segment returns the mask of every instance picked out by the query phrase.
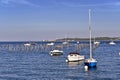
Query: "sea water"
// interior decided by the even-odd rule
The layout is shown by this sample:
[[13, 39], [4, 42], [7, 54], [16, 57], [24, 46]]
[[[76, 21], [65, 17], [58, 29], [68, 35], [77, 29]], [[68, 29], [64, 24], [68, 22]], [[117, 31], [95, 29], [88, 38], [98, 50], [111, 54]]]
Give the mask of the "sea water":
[[[51, 48], [44, 49], [44, 46], [47, 44], [42, 42], [39, 43], [38, 41], [37, 46], [36, 46], [29, 48], [30, 47], [25, 47], [22, 45], [26, 42], [1, 42], [0, 45], [0, 80], [120, 80], [120, 54], [119, 56], [120, 48], [120, 42], [118, 41], [116, 45], [109, 45], [109, 42], [105, 42], [107, 41], [103, 42], [93, 51], [93, 56], [96, 60], [97, 58], [97, 68], [91, 69], [90, 69], [87, 71], [84, 70], [84, 61], [67, 63], [66, 62], [67, 55], [72, 51], [76, 51], [75, 50], [74, 46], [69, 47], [67, 46], [61, 49], [64, 51], [64, 54], [60, 56], [50, 56], [49, 52]], [[89, 58], [89, 47], [87, 47], [79, 51], [80, 54], [85, 56], [85, 58]], [[76, 43], [71, 43], [74, 44]]]

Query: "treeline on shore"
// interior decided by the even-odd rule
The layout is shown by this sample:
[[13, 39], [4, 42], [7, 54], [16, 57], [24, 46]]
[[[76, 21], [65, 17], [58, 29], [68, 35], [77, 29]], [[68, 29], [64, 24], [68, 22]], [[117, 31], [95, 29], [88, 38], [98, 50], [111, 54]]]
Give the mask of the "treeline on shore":
[[[92, 38], [92, 40], [100, 40], [98, 41], [105, 40], [120, 40], [120, 37], [94, 37], [96, 38]], [[89, 40], [89, 38], [64, 38], [62, 39], [56, 39], [56, 41], [76, 41], [85, 40]]]

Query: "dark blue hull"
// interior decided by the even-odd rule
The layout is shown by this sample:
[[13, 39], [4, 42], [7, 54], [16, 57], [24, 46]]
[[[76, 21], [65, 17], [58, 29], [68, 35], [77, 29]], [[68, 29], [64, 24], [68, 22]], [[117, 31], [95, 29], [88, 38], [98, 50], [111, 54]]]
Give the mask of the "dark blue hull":
[[97, 63], [98, 62], [85, 62], [84, 64], [90, 68], [92, 68], [96, 67]]

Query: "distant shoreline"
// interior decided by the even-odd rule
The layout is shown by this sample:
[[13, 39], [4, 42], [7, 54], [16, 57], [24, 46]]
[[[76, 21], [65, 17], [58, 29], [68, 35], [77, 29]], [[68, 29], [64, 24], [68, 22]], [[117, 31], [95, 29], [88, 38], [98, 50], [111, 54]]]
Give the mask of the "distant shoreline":
[[[108, 41], [116, 40], [120, 40], [120, 37], [94, 37], [96, 38], [92, 38], [92, 40], [99, 41], [110, 40]], [[88, 38], [65, 38], [61, 39], [57, 39], [56, 41], [88, 41], [90, 39]]]
[[[36, 40], [31, 41], [33, 40], [27, 41], [29, 40], [25, 41], [19, 41], [16, 40], [14, 41], [15, 40], [11, 41], [4, 40], [6, 41], [0, 41], [1, 42], [53, 42], [58, 41], [58, 42], [71, 41], [88, 41], [90, 39], [88, 38], [61, 38], [63, 39], [50, 40], [38, 40], [34, 41]], [[94, 37], [96, 38], [92, 38], [92, 40], [99, 41], [115, 41], [120, 40], [120, 37]]]

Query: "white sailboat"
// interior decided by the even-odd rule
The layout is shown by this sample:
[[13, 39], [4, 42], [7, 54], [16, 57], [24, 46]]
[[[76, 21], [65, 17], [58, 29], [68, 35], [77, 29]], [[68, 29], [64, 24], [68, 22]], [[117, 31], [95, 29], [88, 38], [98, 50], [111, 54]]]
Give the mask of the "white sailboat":
[[94, 45], [99, 45], [101, 43], [99, 41], [95, 40], [95, 36], [94, 39]]
[[115, 45], [116, 43], [113, 41], [112, 40], [109, 44], [111, 45]]
[[65, 44], [68, 44], [67, 37], [66, 35], [64, 39], [66, 40], [61, 44], [67, 45]]
[[91, 15], [90, 14], [91, 10], [89, 8], [89, 29], [90, 41], [89, 40], [90, 44], [90, 58], [86, 59], [84, 63], [86, 67], [87, 65], [88, 67], [89, 68], [96, 67], [97, 63], [97, 60], [92, 57], [92, 47], [91, 34], [91, 25], [90, 21], [91, 19]]

